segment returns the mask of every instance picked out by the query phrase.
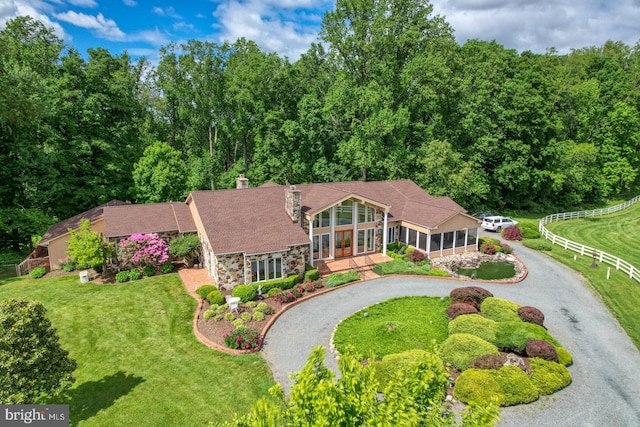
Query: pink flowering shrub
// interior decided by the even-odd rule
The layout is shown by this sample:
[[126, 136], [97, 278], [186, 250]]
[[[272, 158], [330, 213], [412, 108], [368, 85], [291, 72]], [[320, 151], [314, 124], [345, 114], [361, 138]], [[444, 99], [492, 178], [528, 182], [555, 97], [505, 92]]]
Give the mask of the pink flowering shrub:
[[252, 351], [260, 348], [264, 337], [260, 335], [260, 331], [254, 328], [240, 328], [224, 335], [225, 344], [228, 348], [248, 351]]
[[280, 304], [284, 304], [296, 300], [299, 295], [295, 295], [297, 294], [292, 290], [281, 290], [283, 291], [279, 291], [274, 294], [273, 299]]
[[119, 251], [121, 263], [124, 267], [139, 267], [152, 266], [156, 268], [169, 260], [169, 246], [166, 241], [158, 237], [155, 233], [149, 234], [133, 234], [128, 238], [119, 242]]

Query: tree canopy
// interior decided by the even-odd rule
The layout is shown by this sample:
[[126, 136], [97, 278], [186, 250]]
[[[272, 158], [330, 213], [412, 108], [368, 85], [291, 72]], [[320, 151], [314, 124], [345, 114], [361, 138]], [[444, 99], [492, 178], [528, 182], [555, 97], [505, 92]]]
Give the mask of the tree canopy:
[[[42, 24], [28, 17], [10, 20], [0, 32], [0, 201], [0, 237], [4, 249], [26, 252], [32, 234], [42, 234], [48, 225], [113, 199], [143, 202], [178, 200], [191, 190], [233, 188], [235, 176], [244, 172], [253, 185], [355, 180], [413, 179], [428, 192], [449, 196], [469, 210], [510, 208], [532, 210], [564, 209], [603, 203], [609, 198], [624, 197], [638, 184], [640, 161], [640, 47], [613, 41], [559, 55], [551, 46], [545, 55], [508, 49], [494, 42], [474, 40], [456, 44], [451, 26], [425, 0], [337, 0], [335, 8], [324, 15], [318, 41], [295, 62], [261, 50], [254, 41], [243, 39], [219, 43], [194, 39], [161, 47], [157, 65], [95, 47], [82, 54], [67, 46]], [[29, 223], [14, 233], [8, 226]]]

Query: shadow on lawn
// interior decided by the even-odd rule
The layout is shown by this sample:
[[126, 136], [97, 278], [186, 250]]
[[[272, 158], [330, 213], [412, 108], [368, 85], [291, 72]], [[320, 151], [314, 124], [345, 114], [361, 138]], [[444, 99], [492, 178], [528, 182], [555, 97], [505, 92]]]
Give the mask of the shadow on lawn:
[[67, 392], [68, 399], [64, 403], [70, 404], [70, 426], [77, 426], [80, 421], [86, 420], [94, 416], [100, 411], [113, 405], [117, 399], [126, 395], [138, 385], [145, 380], [141, 377], [121, 371], [105, 377], [98, 381], [94, 381], [86, 382]]

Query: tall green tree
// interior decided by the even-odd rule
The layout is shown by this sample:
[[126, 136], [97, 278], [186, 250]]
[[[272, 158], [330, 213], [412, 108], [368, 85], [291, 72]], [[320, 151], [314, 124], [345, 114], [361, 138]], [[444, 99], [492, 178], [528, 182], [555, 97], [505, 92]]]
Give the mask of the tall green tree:
[[156, 142], [145, 149], [143, 155], [135, 165], [133, 172], [133, 179], [135, 186], [136, 195], [139, 201], [145, 203], [176, 201], [184, 198], [186, 187], [186, 176], [185, 165], [180, 152], [163, 142]]

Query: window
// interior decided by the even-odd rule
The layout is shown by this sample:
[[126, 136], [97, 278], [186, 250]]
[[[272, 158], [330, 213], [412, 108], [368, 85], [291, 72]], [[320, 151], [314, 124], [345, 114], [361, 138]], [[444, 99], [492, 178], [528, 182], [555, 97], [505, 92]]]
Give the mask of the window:
[[251, 260], [251, 281], [253, 282], [262, 281], [266, 280], [266, 259], [259, 260]]
[[255, 282], [269, 280], [283, 277], [282, 264], [282, 259], [279, 257], [270, 257], [251, 261], [251, 282]]
[[418, 248], [428, 252], [427, 244], [428, 236], [426, 233], [420, 233], [419, 237]]
[[331, 212], [330, 210], [326, 210], [319, 213], [314, 216], [313, 225], [314, 228], [329, 227], [330, 225], [330, 218]]
[[400, 237], [399, 241], [406, 244], [407, 240], [407, 228], [405, 227], [400, 227]]
[[370, 252], [374, 251], [375, 243], [375, 230], [374, 228], [370, 228], [366, 230], [367, 240], [366, 238], [367, 251]]
[[459, 230], [455, 232], [455, 247], [464, 247], [465, 245], [465, 238], [466, 234], [465, 230]]
[[443, 249], [450, 249], [453, 247], [454, 233], [455, 232], [445, 232], [447, 233], [443, 233]]
[[390, 226], [392, 227], [388, 227], [387, 243], [394, 243], [396, 240], [396, 230], [395, 226]]
[[313, 259], [315, 260], [320, 259], [320, 249], [319, 244], [320, 246], [320, 236], [318, 235], [314, 235], [313, 238], [313, 246], [312, 244], [313, 250]]
[[276, 257], [269, 260], [269, 264], [268, 275], [269, 280], [282, 278], [282, 260], [280, 257]]
[[322, 258], [325, 259], [330, 257], [330, 235], [328, 234], [322, 234], [321, 238], [322, 248]]
[[475, 245], [477, 241], [477, 228], [473, 229], [469, 229], [468, 232], [467, 244], [470, 245]]
[[431, 252], [435, 251], [439, 251], [441, 246], [441, 234], [435, 234], [431, 236], [431, 243], [430, 250]]
[[408, 245], [411, 246], [416, 247], [417, 245], [417, 231], [412, 229], [409, 229], [409, 236]]
[[346, 200], [342, 202], [342, 204], [336, 207], [336, 221], [338, 226], [345, 225], [351, 225], [353, 222], [353, 201], [349, 200]]
[[358, 223], [374, 222], [375, 220], [375, 208], [363, 205], [364, 204], [358, 204]]

